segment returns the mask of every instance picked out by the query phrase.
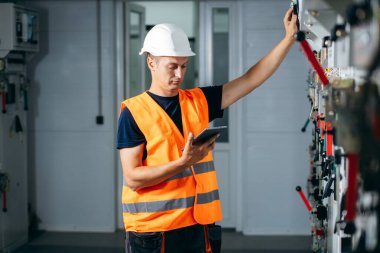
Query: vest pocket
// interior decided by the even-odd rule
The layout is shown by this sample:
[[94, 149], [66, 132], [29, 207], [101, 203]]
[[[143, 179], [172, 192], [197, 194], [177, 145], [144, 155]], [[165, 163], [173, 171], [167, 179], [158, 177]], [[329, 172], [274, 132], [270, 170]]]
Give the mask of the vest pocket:
[[[152, 250], [160, 250], [162, 245], [162, 232], [142, 233], [133, 232], [129, 232], [129, 239], [132, 249], [135, 248], [151, 249], [153, 253], [154, 252], [157, 252]], [[156, 251], [159, 252], [161, 251]]]

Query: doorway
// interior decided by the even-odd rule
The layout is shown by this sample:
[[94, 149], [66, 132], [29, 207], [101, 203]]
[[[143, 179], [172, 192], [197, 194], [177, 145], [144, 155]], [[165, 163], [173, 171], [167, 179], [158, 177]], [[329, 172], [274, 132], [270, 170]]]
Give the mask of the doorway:
[[[197, 52], [198, 44], [198, 33], [199, 1], [126, 1], [116, 1], [115, 5], [116, 31], [116, 67], [117, 93], [116, 110], [118, 110], [121, 102], [142, 92], [149, 89], [151, 83], [149, 70], [146, 66], [146, 57], [139, 54], [146, 33], [155, 25], [159, 23], [172, 23], [182, 27], [189, 37], [190, 45], [193, 51]], [[199, 86], [198, 67], [198, 56], [190, 57], [185, 78], [181, 88], [186, 89]], [[118, 211], [117, 220], [118, 228], [123, 228], [121, 198], [121, 190], [123, 182], [122, 170], [118, 151], [116, 155], [117, 167], [117, 213]]]
[[[145, 65], [145, 57], [138, 55], [146, 32], [154, 25], [158, 23], [174, 23], [183, 28], [189, 37], [191, 46], [197, 55], [190, 58], [190, 62], [182, 88], [191, 88], [200, 86], [221, 85], [227, 82], [237, 75], [241, 65], [237, 58], [239, 54], [238, 49], [239, 38], [237, 28], [237, 4], [233, 1], [138, 1], [130, 2], [126, 1], [117, 3], [123, 7], [116, 7], [117, 19], [117, 50], [124, 53], [117, 55], [118, 85], [118, 106], [124, 99], [138, 94], [148, 88], [147, 84], [150, 84], [150, 74]], [[237, 105], [233, 105], [226, 110], [222, 119], [215, 120], [214, 125], [227, 125], [229, 129], [228, 133], [220, 138], [214, 152], [215, 163], [218, 173], [219, 188], [222, 201], [223, 216], [222, 227], [237, 228], [237, 217], [240, 212], [239, 207], [239, 189], [236, 183], [240, 177], [241, 166], [237, 158], [238, 151], [237, 144], [238, 113]], [[119, 216], [118, 223], [120, 228], [122, 227], [121, 208], [120, 202], [121, 196], [120, 190], [122, 185], [122, 172], [121, 165], [118, 158], [118, 212]], [[165, 11], [178, 14], [178, 19], [172, 15], [165, 15]], [[183, 4], [190, 4], [184, 8]], [[132, 62], [137, 66], [130, 66]], [[144, 85], [137, 85], [140, 81]], [[126, 43], [131, 45], [125, 47]], [[149, 8], [153, 8], [152, 13]], [[129, 76], [129, 72], [134, 76]]]
[[[205, 25], [200, 26], [200, 83], [206, 86], [211, 85], [222, 85], [237, 76], [240, 69], [239, 54], [240, 37], [238, 33], [237, 8], [237, 1], [211, 1], [205, 0], [200, 3], [200, 23]], [[240, 212], [239, 197], [238, 179], [241, 172], [239, 160], [237, 158], [238, 150], [237, 129], [239, 126], [237, 103], [231, 106], [225, 110], [223, 118], [217, 119], [213, 122], [213, 126], [228, 126], [228, 130], [218, 138], [213, 154], [217, 174], [223, 213], [223, 218], [221, 225], [226, 228], [237, 228], [237, 217]]]

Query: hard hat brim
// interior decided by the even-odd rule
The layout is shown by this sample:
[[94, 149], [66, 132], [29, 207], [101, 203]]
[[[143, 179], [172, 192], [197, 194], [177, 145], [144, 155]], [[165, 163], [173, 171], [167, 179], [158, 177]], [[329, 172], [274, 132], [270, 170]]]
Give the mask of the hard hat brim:
[[139, 53], [139, 55], [141, 55], [145, 53], [149, 53], [153, 55], [154, 56], [161, 56], [184, 57], [188, 57], [197, 55], [194, 52], [190, 51], [180, 51], [172, 52], [174, 51], [168, 52], [170, 51], [166, 52], [160, 51], [161, 52], [156, 52], [153, 50], [148, 50], [143, 48]]

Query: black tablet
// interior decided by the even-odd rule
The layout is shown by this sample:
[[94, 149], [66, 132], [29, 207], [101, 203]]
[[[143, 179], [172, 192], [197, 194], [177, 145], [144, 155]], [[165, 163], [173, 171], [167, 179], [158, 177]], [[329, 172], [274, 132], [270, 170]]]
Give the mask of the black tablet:
[[203, 130], [200, 134], [195, 137], [192, 144], [195, 145], [203, 144], [205, 142], [211, 138], [219, 133], [220, 133], [226, 129], [227, 129], [227, 126], [218, 126], [216, 127], [209, 127]]

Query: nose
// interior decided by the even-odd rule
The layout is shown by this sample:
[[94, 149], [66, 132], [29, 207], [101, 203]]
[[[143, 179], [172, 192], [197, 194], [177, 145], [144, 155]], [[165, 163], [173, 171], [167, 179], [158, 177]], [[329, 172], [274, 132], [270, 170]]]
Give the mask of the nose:
[[178, 78], [182, 78], [183, 74], [183, 72], [182, 68], [179, 67], [175, 69], [175, 76]]

